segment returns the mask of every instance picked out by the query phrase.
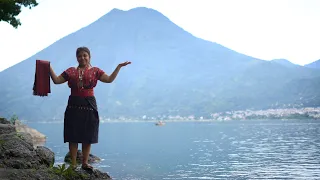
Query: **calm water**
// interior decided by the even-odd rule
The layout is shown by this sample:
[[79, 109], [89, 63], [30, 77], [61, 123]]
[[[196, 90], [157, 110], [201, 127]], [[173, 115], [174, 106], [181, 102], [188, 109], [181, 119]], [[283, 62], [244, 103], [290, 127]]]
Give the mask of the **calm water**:
[[[102, 162], [94, 166], [108, 173], [115, 179], [197, 179], [320, 179], [320, 121], [310, 120], [294, 120], [288, 121], [270, 120], [268, 121], [244, 121], [222, 122], [169, 122], [164, 126], [156, 126], [152, 123], [103, 123], [100, 127], [99, 143], [92, 146], [92, 153], [102, 158]], [[48, 136], [47, 147], [51, 148], [56, 154], [56, 162], [61, 164], [68, 149], [67, 144], [63, 144], [62, 130], [63, 124], [36, 124], [29, 124]]]

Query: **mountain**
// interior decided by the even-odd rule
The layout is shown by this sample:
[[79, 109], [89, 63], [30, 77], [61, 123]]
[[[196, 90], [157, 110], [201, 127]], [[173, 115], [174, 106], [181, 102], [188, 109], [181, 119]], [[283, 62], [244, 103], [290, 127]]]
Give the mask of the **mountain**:
[[304, 66], [309, 68], [320, 69], [320, 60], [316, 60], [318, 61], [315, 61], [309, 64], [304, 65]]
[[277, 63], [278, 63], [284, 66], [289, 67], [295, 67], [300, 65], [298, 65], [293, 63], [288, 60], [284, 59], [275, 59], [271, 61]]
[[15, 114], [28, 121], [51, 120], [62, 120], [70, 90], [66, 84], [60, 85], [51, 84], [51, 94], [47, 97], [32, 96], [32, 90], [36, 59], [42, 59], [50, 61], [56, 73], [59, 74], [69, 67], [77, 65], [75, 54], [76, 48], [80, 46], [90, 47], [92, 55], [91, 64], [100, 68], [109, 74], [121, 61], [132, 60], [132, 64], [122, 69], [114, 83], [110, 84], [99, 83], [95, 90], [100, 116], [113, 118], [122, 117], [140, 118], [144, 115], [157, 117], [171, 115], [187, 116], [191, 115], [209, 117], [210, 113], [231, 110], [258, 109], [287, 106], [320, 106], [319, 85], [320, 71], [300, 66], [292, 68], [276, 63], [262, 60], [239, 53], [214, 42], [210, 42], [196, 37], [179, 27], [158, 11], [147, 8], [135, 8], [128, 11], [114, 9], [91, 24], [61, 39], [27, 59], [5, 70], [0, 73], [0, 82], [3, 86], [0, 90], [2, 97], [0, 101], [0, 116], [8, 116]]

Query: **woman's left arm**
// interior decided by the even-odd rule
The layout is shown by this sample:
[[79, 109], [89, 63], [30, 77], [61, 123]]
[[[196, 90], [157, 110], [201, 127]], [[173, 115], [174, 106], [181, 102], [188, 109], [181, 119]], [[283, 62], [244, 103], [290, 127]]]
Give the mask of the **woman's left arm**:
[[102, 82], [107, 83], [112, 83], [114, 81], [118, 74], [121, 68], [121, 67], [125, 66], [129, 64], [131, 64], [131, 62], [129, 61], [125, 61], [127, 62], [120, 63], [109, 77], [105, 72], [103, 75], [102, 74], [99, 80]]

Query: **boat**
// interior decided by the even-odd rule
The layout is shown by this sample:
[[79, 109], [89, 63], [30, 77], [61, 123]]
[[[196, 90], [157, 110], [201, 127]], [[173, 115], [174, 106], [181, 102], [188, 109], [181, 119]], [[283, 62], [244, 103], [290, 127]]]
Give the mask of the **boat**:
[[154, 124], [157, 126], [162, 126], [166, 124], [162, 121], [159, 121]]

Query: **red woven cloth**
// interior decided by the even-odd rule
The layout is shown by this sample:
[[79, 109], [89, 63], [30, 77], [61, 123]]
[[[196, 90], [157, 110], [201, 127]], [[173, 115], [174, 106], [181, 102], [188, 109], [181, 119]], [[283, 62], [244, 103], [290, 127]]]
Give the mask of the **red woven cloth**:
[[71, 88], [71, 96], [79, 96], [83, 97], [94, 96], [94, 92], [93, 88], [91, 89], [85, 89]]
[[49, 92], [50, 93], [51, 93], [50, 88], [50, 63], [49, 61], [41, 60], [36, 60], [36, 69], [34, 82], [33, 91], [33, 95], [40, 96], [47, 96]]

